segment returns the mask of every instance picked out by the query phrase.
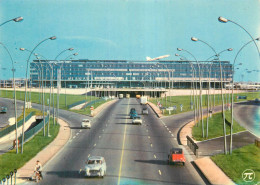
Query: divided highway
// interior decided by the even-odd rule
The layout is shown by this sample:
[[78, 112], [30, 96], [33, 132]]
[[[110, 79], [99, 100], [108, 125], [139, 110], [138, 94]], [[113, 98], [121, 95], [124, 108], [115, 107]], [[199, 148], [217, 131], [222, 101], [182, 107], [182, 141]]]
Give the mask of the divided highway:
[[[60, 117], [69, 123], [72, 131], [71, 139], [65, 146], [52, 160], [48, 162], [43, 171], [44, 178], [39, 184], [57, 185], [86, 184], [105, 184], [103, 185], [127, 184], [205, 184], [197, 172], [191, 164], [187, 161], [185, 166], [179, 165], [169, 166], [167, 163], [167, 156], [171, 147], [178, 147], [176, 135], [170, 133], [161, 120], [157, 118], [153, 112], [149, 107], [149, 115], [142, 115], [143, 125], [132, 125], [129, 116], [129, 110], [133, 107], [137, 110], [138, 114], [141, 114], [142, 107], [136, 99], [121, 99], [112, 106], [105, 110], [92, 120], [92, 129], [80, 129], [81, 120], [86, 116], [63, 110], [60, 110]], [[85, 162], [90, 154], [92, 156], [96, 155], [105, 157], [107, 165], [107, 175], [103, 178], [86, 178], [78, 172], [80, 169], [84, 169]], [[35, 108], [41, 106], [33, 104]], [[27, 182], [24, 184], [32, 184], [32, 182]]]

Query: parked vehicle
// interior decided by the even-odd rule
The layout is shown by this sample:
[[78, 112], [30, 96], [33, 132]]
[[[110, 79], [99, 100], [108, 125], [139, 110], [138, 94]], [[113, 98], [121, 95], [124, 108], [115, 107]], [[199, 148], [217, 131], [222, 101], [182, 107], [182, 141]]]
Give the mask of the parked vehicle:
[[7, 113], [7, 107], [1, 107], [0, 113]]
[[147, 96], [142, 96], [141, 99], [141, 103], [142, 105], [146, 105], [147, 103]]
[[90, 129], [91, 128], [91, 124], [89, 119], [83, 119], [81, 125], [82, 128], [89, 128]]
[[123, 94], [119, 94], [119, 99], [123, 99]]
[[142, 113], [144, 115], [148, 115], [148, 108], [143, 108]]
[[136, 98], [139, 99], [140, 99], [141, 96], [140, 95], [136, 95]]
[[130, 98], [130, 94], [126, 94], [126, 98]]
[[88, 177], [96, 176], [101, 177], [103, 178], [106, 174], [106, 163], [104, 157], [98, 156], [91, 156], [91, 158], [90, 156], [86, 162], [85, 169], [85, 176]]
[[173, 148], [170, 150], [170, 154], [168, 156], [168, 164], [181, 163], [184, 165], [185, 165], [185, 161], [186, 161], [183, 151], [181, 148]]
[[132, 124], [137, 124], [141, 125], [142, 124], [142, 120], [140, 116], [135, 116], [137, 117], [133, 117]]

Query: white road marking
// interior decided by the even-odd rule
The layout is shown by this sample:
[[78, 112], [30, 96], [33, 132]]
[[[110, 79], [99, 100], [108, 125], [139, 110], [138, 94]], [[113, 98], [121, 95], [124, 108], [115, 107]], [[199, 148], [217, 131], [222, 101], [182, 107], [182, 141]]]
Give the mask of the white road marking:
[[98, 137], [101, 138], [101, 136]]
[[172, 133], [170, 130], [169, 133]]
[[159, 169], [158, 171], [161, 176], [161, 171]]
[[94, 148], [96, 145], [97, 144], [94, 144]]
[[82, 130], [79, 130], [79, 132], [82, 132]]
[[177, 138], [174, 138], [174, 140], [177, 140]]
[[104, 128], [103, 131], [104, 133]]
[[75, 137], [77, 136], [73, 136], [73, 140]]
[[90, 154], [87, 156], [90, 157]]
[[153, 147], [152, 143], [151, 142], [151, 147]]
[[76, 133], [76, 135], [79, 135], [79, 133]]
[[146, 130], [147, 132], [149, 131], [147, 130]]
[[167, 125], [164, 126], [167, 128]]
[[169, 128], [166, 129], [169, 130]]
[[155, 160], [156, 159], [156, 155], [154, 155]]
[[173, 136], [175, 135], [171, 134], [172, 137], [175, 137]]
[[107, 128], [107, 123], [106, 126]]
[[147, 137], [150, 139], [150, 136]]

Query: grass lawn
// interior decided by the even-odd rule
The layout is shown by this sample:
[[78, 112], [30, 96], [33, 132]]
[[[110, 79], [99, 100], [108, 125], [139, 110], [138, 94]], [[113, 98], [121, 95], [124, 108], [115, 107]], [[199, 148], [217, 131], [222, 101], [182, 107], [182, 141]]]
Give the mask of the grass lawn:
[[[191, 96], [168, 96], [167, 98], [163, 97], [164, 98], [151, 98], [148, 100], [156, 105], [159, 100], [160, 102], [163, 106], [164, 107], [169, 107], [176, 106], [177, 108], [177, 110], [175, 111], [171, 111], [171, 115], [176, 114], [183, 112], [193, 111], [190, 106], [191, 98]], [[244, 93], [234, 94], [234, 102], [246, 101], [243, 99], [236, 100], [236, 96], [247, 96], [247, 100], [253, 100], [256, 98], [260, 98], [260, 93], [258, 92], [247, 92], [249, 93]], [[215, 95], [215, 105], [221, 105], [221, 96], [222, 95], [219, 94]], [[207, 95], [203, 95], [202, 97], [203, 101], [202, 100], [204, 109], [206, 106], [207, 108]], [[225, 103], [229, 102], [229, 99], [231, 103], [231, 94], [226, 94], [224, 95], [225, 101]], [[214, 101], [214, 97], [212, 94], [210, 97], [212, 103], [212, 105]], [[164, 110], [164, 114], [165, 116], [169, 115], [169, 112], [166, 110]], [[181, 112], [180, 108], [180, 104], [184, 105], [183, 106], [183, 110]]]
[[[202, 135], [202, 129], [201, 124], [198, 126], [194, 126], [192, 129], [192, 135], [195, 140], [200, 141], [207, 139], [215, 138], [221, 136], [223, 136], [223, 129], [222, 114], [221, 112], [212, 115], [212, 118], [209, 119], [208, 136], [208, 138], [203, 138]], [[225, 112], [226, 122], [226, 133], [229, 134], [230, 134], [230, 126], [231, 125], [227, 124], [227, 120], [230, 124], [231, 122], [231, 111], [227, 111]], [[241, 126], [234, 120], [233, 125], [233, 133], [237, 133], [238, 132], [246, 130]], [[204, 132], [206, 135], [206, 118], [202, 121], [204, 121]]]
[[[45, 147], [54, 140], [54, 139], [57, 135], [59, 131], [59, 124], [54, 125], [50, 124], [50, 129], [50, 133], [51, 137], [43, 137], [43, 130], [42, 130], [26, 143], [24, 145], [24, 152], [22, 155], [21, 153], [17, 154], [15, 149], [8, 152], [4, 154], [0, 155], [0, 179], [1, 179], [15, 169], [19, 169], [21, 167], [32, 158]], [[51, 124], [52, 122], [52, 118], [50, 122]], [[47, 130], [47, 126], [46, 124], [46, 128]], [[19, 147], [19, 151], [20, 153], [20, 149]]]
[[[236, 183], [239, 184], [255, 184], [259, 183], [260, 179], [260, 148], [254, 145], [255, 144], [251, 144], [241, 148], [233, 150], [232, 155], [228, 155], [220, 154], [213, 156], [211, 158], [225, 173], [228, 176]], [[242, 176], [243, 171], [247, 169], [252, 169], [255, 173], [255, 180], [251, 183], [247, 183], [243, 181]]]
[[[90, 115], [91, 113], [90, 107], [88, 105], [85, 109], [77, 110], [69, 110], [80, 114], [86, 115]], [[93, 106], [95, 108], [96, 108], [101, 105], [109, 101], [112, 101], [110, 100], [105, 101], [107, 100], [102, 100], [98, 102], [95, 102], [97, 103], [90, 105]]]

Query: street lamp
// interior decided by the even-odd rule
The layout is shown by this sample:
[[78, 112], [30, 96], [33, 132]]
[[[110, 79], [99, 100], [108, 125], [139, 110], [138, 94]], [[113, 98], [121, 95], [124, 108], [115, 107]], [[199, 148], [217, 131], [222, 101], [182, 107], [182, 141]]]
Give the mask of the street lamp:
[[31, 52], [27, 60], [26, 68], [25, 83], [25, 91], [24, 104], [23, 119], [22, 135], [21, 153], [23, 154], [23, 150], [24, 138], [24, 133], [25, 117], [27, 115], [25, 115], [27, 94], [27, 83], [28, 73], [29, 61], [32, 54], [36, 49], [39, 45], [48, 40], [55, 40], [56, 38], [56, 36], [52, 36], [52, 37], [47, 38], [38, 43]]
[[[234, 59], [234, 61], [232, 67], [233, 68], [232, 71], [233, 74], [232, 75], [233, 82], [232, 83], [232, 89], [231, 104], [231, 122], [230, 137], [230, 154], [232, 154], [232, 146], [233, 138], [232, 134], [233, 130], [233, 111], [234, 113], [233, 109], [234, 101], [233, 95], [234, 97], [234, 75], [235, 71], [234, 67], [235, 67], [236, 60], [239, 54], [246, 46], [252, 42], [254, 42], [256, 39], [256, 41], [260, 41], [260, 37], [257, 38], [253, 40], [250, 40], [250, 41], [243, 45], [237, 53]], [[237, 64], [240, 65], [242, 65], [242, 63]]]
[[67, 51], [71, 51], [75, 49], [73, 48], [68, 48], [63, 50], [55, 57], [54, 61], [55, 59], [56, 61], [58, 57], [63, 53]]
[[21, 17], [17, 17], [4, 22], [5, 23], [0, 24], [0, 27], [7, 23], [12, 21], [16, 22], [20, 22], [23, 21], [23, 17], [19, 16]]
[[184, 51], [191, 55], [196, 62], [198, 67], [199, 72], [199, 76], [200, 92], [200, 107], [199, 111], [201, 116], [202, 130], [202, 135], [204, 138], [204, 125], [203, 116], [202, 101], [202, 87], [201, 74], [201, 70], [200, 65], [198, 61], [194, 55], [190, 52], [186, 50], [179, 48], [176, 49], [179, 51]]
[[217, 57], [219, 62], [220, 71], [221, 81], [221, 89], [222, 105], [222, 110], [223, 124], [224, 140], [224, 150], [225, 154], [227, 154], [227, 150], [226, 137], [226, 130], [225, 119], [224, 104], [223, 88], [223, 79], [222, 74], [223, 76], [222, 72], [222, 68], [221, 63], [219, 59], [219, 55], [218, 57], [217, 54], [214, 48], [207, 43], [206, 42], [194, 37], [191, 37], [191, 40], [195, 42], [199, 41], [207, 45], [207, 46], [211, 48]]
[[16, 62], [14, 62], [12, 57], [8, 49], [4, 44], [0, 42], [0, 43], [4, 48], [7, 52], [9, 56], [12, 63], [12, 67], [13, 79], [14, 97], [14, 106], [15, 118], [15, 122], [16, 134], [15, 132], [16, 138], [16, 152], [18, 155], [18, 133], [17, 128], [18, 130], [17, 125], [18, 127], [17, 122], [17, 112], [16, 97], [16, 87], [15, 76], [15, 72], [14, 63]]
[[255, 41], [255, 40], [252, 36], [244, 27], [239, 24], [238, 23], [226, 18], [220, 16], [219, 18], [218, 16], [218, 21], [222, 23], [232, 22], [233, 23], [243, 29], [251, 38], [255, 45], [258, 52], [259, 57], [260, 59], [260, 52], [258, 46]]

